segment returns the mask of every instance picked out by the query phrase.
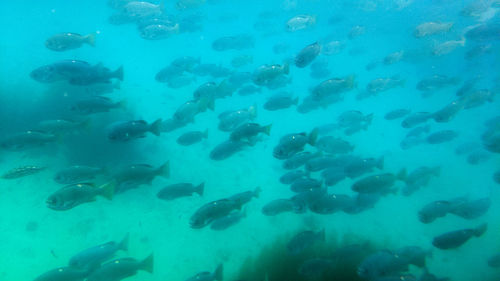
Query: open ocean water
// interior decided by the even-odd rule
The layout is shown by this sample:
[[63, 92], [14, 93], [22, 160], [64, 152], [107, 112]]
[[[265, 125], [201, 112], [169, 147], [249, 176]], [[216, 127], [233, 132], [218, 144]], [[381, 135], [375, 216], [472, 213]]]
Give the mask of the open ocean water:
[[[46, 1], [2, 1], [0, 12], [0, 206], [0, 280], [10, 281], [227, 280], [269, 281], [282, 280], [403, 280], [500, 281], [500, 2], [496, 0], [453, 1], [449, 0], [288, 0], [282, 1], [192, 0], [139, 2], [130, 0]], [[280, 178], [291, 171], [299, 176], [283, 184]]]

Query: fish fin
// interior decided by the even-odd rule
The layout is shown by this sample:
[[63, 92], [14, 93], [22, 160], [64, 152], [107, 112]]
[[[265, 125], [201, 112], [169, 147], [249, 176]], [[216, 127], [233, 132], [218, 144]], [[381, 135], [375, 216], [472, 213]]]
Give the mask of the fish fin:
[[248, 112], [250, 113], [250, 118], [253, 120], [257, 115], [257, 108], [255, 103], [254, 105], [253, 105], [248, 108]]
[[484, 223], [482, 224], [475, 229], [474, 230], [474, 235], [477, 237], [479, 237], [484, 234], [484, 233], [487, 229], [487, 223]]
[[99, 194], [109, 200], [112, 200], [115, 190], [116, 183], [115, 181], [111, 181], [99, 187], [101, 193]]
[[264, 127], [264, 133], [269, 136], [270, 136], [270, 132], [272, 127], [272, 124], [270, 124]]
[[206, 129], [202, 134], [202, 138], [203, 138], [207, 139], [208, 137], [208, 129]]
[[125, 251], [128, 251], [129, 238], [130, 234], [131, 233], [127, 233], [120, 243], [119, 242], [118, 249]]
[[219, 264], [213, 274], [213, 276], [214, 280], [221, 281], [223, 280], [223, 265], [221, 264]]
[[141, 269], [150, 273], [153, 273], [154, 265], [154, 256], [152, 252], [151, 254], [142, 261], [140, 265], [140, 269]]
[[159, 118], [150, 125], [150, 132], [157, 136], [160, 136], [161, 132], [162, 119], [160, 118]]
[[203, 196], [204, 192], [204, 184], [206, 183], [202, 182], [201, 184], [196, 187], [196, 191], [195, 192], [199, 194], [201, 196]]
[[160, 168], [159, 166], [158, 173], [159, 175], [165, 178], [169, 178], [170, 176], [170, 172], [169, 161], [166, 161]]
[[294, 105], [298, 105], [299, 99], [297, 96], [294, 100], [293, 98], [292, 104]]
[[377, 160], [377, 164], [376, 167], [381, 170], [383, 170], [384, 166], [384, 156], [382, 156]]
[[319, 131], [319, 129], [318, 128], [314, 128], [310, 133], [308, 137], [308, 143], [313, 146], [315, 146], [316, 141], [318, 137]]
[[95, 45], [96, 33], [91, 33], [85, 36], [85, 38], [86, 43], [87, 43], [92, 46], [95, 47]]
[[255, 188], [254, 192], [254, 196], [255, 198], [259, 198], [260, 194], [262, 190], [263, 189], [259, 186]]
[[119, 79], [118, 81], [115, 81], [111, 84], [113, 85], [113, 89], [120, 89], [121, 87]]
[[123, 81], [123, 66], [121, 66], [113, 72], [111, 76], [120, 80], [121, 81]]
[[125, 109], [127, 106], [128, 102], [124, 99], [124, 100], [119, 101], [121, 102], [116, 103], [116, 107], [119, 108]]
[[285, 74], [289, 74], [289, 67], [290, 69], [289, 64], [289, 62], [285, 62], [283, 66], [283, 73]]

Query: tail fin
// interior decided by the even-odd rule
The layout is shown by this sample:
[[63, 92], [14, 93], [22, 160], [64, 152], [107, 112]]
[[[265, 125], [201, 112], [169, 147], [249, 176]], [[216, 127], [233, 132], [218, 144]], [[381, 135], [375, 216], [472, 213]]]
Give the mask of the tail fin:
[[378, 169], [383, 170], [384, 166], [384, 156], [382, 156], [378, 158], [376, 166]]
[[203, 112], [206, 111], [207, 108], [211, 110], [212, 112], [214, 109], [214, 103], [215, 99], [214, 97], [210, 98], [209, 98], [203, 97], [205, 98], [201, 98], [198, 102], [198, 110], [199, 112]]
[[346, 84], [347, 84], [349, 88], [353, 88], [357, 87], [357, 83], [355, 81], [356, 76], [353, 74], [351, 75], [350, 75], [345, 78], [346, 82]]
[[256, 187], [253, 193], [253, 195], [256, 199], [257, 198], [260, 196], [260, 193], [262, 190], [260, 186]]
[[153, 273], [154, 265], [154, 257], [152, 252], [150, 255], [143, 260], [140, 264], [139, 270], [140, 269], [146, 271], [150, 273]]
[[169, 178], [170, 176], [170, 174], [169, 161], [166, 161], [163, 165], [158, 168], [158, 175], [159, 175], [165, 178]]
[[157, 136], [159, 136], [161, 132], [162, 119], [160, 118], [153, 122], [150, 126], [150, 132]]
[[297, 96], [294, 100], [293, 98], [292, 104], [294, 105], [298, 105], [299, 99]]
[[208, 137], [208, 129], [206, 129], [202, 134], [202, 138], [203, 138], [207, 139]]
[[223, 279], [223, 265], [221, 264], [220, 263], [214, 272], [213, 275], [213, 279], [218, 281], [222, 281]]
[[124, 98], [124, 100], [120, 100], [122, 101], [116, 103], [116, 108], [121, 108], [123, 109], [127, 107], [127, 102]]
[[400, 170], [396, 176], [397, 179], [403, 181], [405, 181], [407, 177], [407, 171], [404, 167], [402, 170]]
[[373, 113], [369, 114], [364, 117], [364, 121], [368, 124], [366, 125], [370, 125], [373, 119]]
[[476, 237], [480, 237], [487, 229], [487, 223], [484, 223], [482, 224], [475, 229], [474, 230], [474, 234]]
[[319, 131], [319, 129], [317, 128], [315, 128], [310, 132], [309, 137], [308, 143], [313, 146], [315, 146], [315, 143], [318, 137]]
[[119, 242], [118, 249], [125, 251], [128, 251], [129, 235], [129, 233], [127, 233], [120, 243]]
[[94, 47], [95, 47], [95, 43], [96, 33], [91, 33], [85, 36], [85, 42]]
[[120, 80], [121, 81], [123, 81], [123, 66], [121, 66], [113, 72], [111, 76]]
[[202, 182], [202, 183], [198, 185], [195, 189], [195, 192], [199, 194], [201, 196], [203, 196], [204, 192], [204, 182]]
[[249, 112], [251, 117], [249, 118], [254, 119], [257, 115], [257, 109], [256, 105], [253, 105], [248, 108], [248, 112]]
[[116, 183], [115, 181], [111, 181], [99, 187], [100, 189], [100, 195], [109, 200], [112, 200], [115, 190]]
[[325, 228], [324, 228], [317, 233], [318, 237], [318, 240], [323, 241], [325, 241]]
[[112, 83], [113, 89], [119, 89], [121, 88], [120, 81], [115, 81]]
[[270, 125], [264, 126], [264, 133], [269, 136], [270, 135], [271, 127], [272, 129], [272, 124], [268, 124]]

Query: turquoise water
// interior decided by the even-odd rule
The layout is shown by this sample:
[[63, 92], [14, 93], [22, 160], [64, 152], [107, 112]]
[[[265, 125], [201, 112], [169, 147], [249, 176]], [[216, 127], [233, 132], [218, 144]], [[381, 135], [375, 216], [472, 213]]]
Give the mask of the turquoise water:
[[[426, 259], [428, 272], [453, 280], [500, 280], [500, 269], [488, 266], [488, 259], [500, 252], [500, 185], [492, 179], [500, 167], [499, 153], [484, 148], [485, 121], [499, 115], [500, 60], [498, 27], [500, 9], [498, 1], [319, 1], [234, 1], [224, 0], [190, 1], [200, 5], [180, 11], [171, 0], [160, 3], [164, 15], [174, 15], [181, 29], [159, 40], [142, 39], [136, 23], [111, 24], [109, 17], [120, 12], [105, 1], [3, 1], [0, 15], [2, 24], [0, 46], [0, 137], [5, 139], [27, 130], [36, 130], [40, 121], [53, 119], [82, 120], [87, 124], [75, 131], [57, 134], [56, 140], [43, 146], [12, 151], [4, 148], [0, 154], [0, 169], [2, 173], [21, 166], [34, 165], [47, 167], [39, 173], [15, 179], [0, 179], [1, 241], [0, 276], [2, 280], [33, 280], [43, 273], [66, 264], [73, 255], [84, 249], [110, 241], [118, 241], [130, 233], [129, 251], [117, 253], [116, 257], [133, 257], [140, 260], [154, 252], [154, 274], [142, 271], [126, 280], [184, 280], [202, 271], [213, 271], [219, 263], [224, 264], [224, 280], [247, 280], [238, 273], [244, 261], [279, 239], [289, 239], [300, 231], [325, 229], [327, 242], [370, 241], [378, 249], [395, 249], [410, 245], [433, 251]], [[357, 180], [376, 173], [396, 173], [404, 168], [410, 172], [421, 166], [441, 167], [441, 174], [409, 197], [402, 194], [403, 182], [397, 181], [394, 186], [400, 191], [382, 197], [374, 207], [357, 214], [339, 212], [323, 215], [308, 211], [299, 215], [291, 212], [266, 217], [261, 210], [270, 201], [295, 195], [279, 179], [286, 171], [272, 153], [281, 138], [290, 133], [311, 132], [314, 128], [337, 122], [338, 116], [349, 109], [374, 115], [368, 128], [347, 136], [341, 129], [326, 134], [344, 139], [354, 146], [352, 155], [363, 157], [384, 157], [384, 168], [354, 179], [347, 178], [328, 188], [329, 193], [357, 195], [350, 187]], [[215, 78], [187, 72], [192, 81], [186, 87], [174, 88], [155, 80], [155, 74], [181, 56], [199, 58], [201, 63], [221, 65], [233, 72], [255, 72], [260, 65], [290, 63], [289, 84], [280, 89], [269, 89], [249, 81], [245, 84], [260, 87], [262, 92], [247, 96], [237, 95], [238, 87], [233, 88], [232, 96], [215, 100], [215, 109], [197, 113], [194, 121], [176, 130], [123, 142], [111, 142], [107, 136], [111, 126], [117, 121], [170, 119], [179, 106], [193, 98], [192, 94], [202, 83], [229, 80], [229, 75]], [[169, 160], [171, 178], [157, 177], [152, 182], [114, 196], [112, 201], [101, 198], [65, 211], [56, 211], [47, 207], [46, 199], [63, 186], [53, 180], [57, 172], [72, 165], [86, 165], [105, 168], [107, 176], [94, 182], [99, 185], [116, 179], [115, 172], [124, 166], [141, 163], [156, 167]], [[86, 92], [92, 85], [72, 85], [66, 81], [41, 84], [29, 75], [35, 68], [68, 59], [88, 61], [91, 65], [101, 63], [112, 71], [123, 65], [124, 77], [118, 89], [102, 95], [116, 101], [126, 101], [123, 108], [81, 117], [68, 109], [73, 101], [93, 95]], [[383, 116], [391, 110], [405, 108], [415, 112], [435, 112], [457, 99], [456, 92], [465, 82], [479, 76], [475, 89], [487, 89], [493, 98], [476, 107], [462, 110], [448, 122], [439, 123], [429, 119], [430, 131], [453, 130], [458, 134], [453, 140], [436, 144], [423, 143], [405, 150], [399, 145], [409, 130], [401, 126], [402, 119], [386, 120]], [[253, 121], [262, 125], [272, 124], [270, 135], [260, 134], [256, 143], [221, 161], [210, 159], [210, 152], [230, 135], [218, 129], [220, 112], [247, 108], [253, 105], [258, 113]], [[246, 216], [238, 223], [223, 231], [190, 228], [190, 217], [203, 204], [258, 187], [262, 188], [261, 194], [243, 207]], [[264, 110], [264, 103], [275, 93], [287, 91], [298, 97], [300, 105], [316, 85], [329, 78], [342, 78], [355, 74], [355, 85], [346, 91], [341, 101], [301, 114], [295, 106], [279, 111]], [[492, 204], [485, 214], [470, 220], [450, 215], [429, 224], [419, 222], [418, 211], [434, 200], [447, 200], [461, 196], [473, 199], [489, 197]], [[478, 238], [474, 237], [456, 249], [442, 250], [432, 246], [433, 238], [448, 231], [474, 227], [488, 223], [488, 230]], [[45, 47], [45, 40], [61, 32], [96, 33], [95, 48], [84, 43], [81, 47], [56, 53]], [[179, 182], [205, 183], [204, 194], [167, 201], [159, 200], [155, 194], [165, 186]], [[215, 51], [211, 45], [218, 37], [248, 34], [255, 40], [253, 46], [240, 50]], [[405, 84], [364, 99], [355, 99], [373, 79], [397, 76]], [[430, 97], [423, 97], [416, 84], [435, 74], [457, 77], [457, 82], [432, 91]], [[294, 65], [294, 58], [303, 48], [318, 41], [322, 49], [311, 65], [301, 69]], [[425, 22], [454, 23], [449, 30], [420, 38], [413, 36], [416, 26]], [[459, 145], [474, 142], [485, 159], [473, 165], [454, 151]], [[175, 141], [184, 132], [208, 129], [208, 138], [191, 146], [181, 146]], [[285, 23], [297, 15], [315, 16], [316, 22], [302, 30], [288, 32]], [[494, 36], [477, 40], [463, 35], [478, 25], [493, 27]], [[310, 77], [313, 63], [327, 62], [328, 74], [320, 78]], [[433, 55], [433, 50], [442, 43], [460, 40], [464, 41], [440, 56]], [[252, 56], [251, 62], [239, 68], [231, 66], [232, 59], [241, 55]], [[382, 61], [388, 54], [404, 51], [402, 60], [386, 66]], [[489, 51], [467, 59], [467, 52], [480, 45], [489, 46]], [[191, 18], [200, 29], [184, 32], [185, 18]], [[353, 26], [361, 26], [364, 32], [353, 38], [348, 36]], [[285, 44], [288, 49], [280, 54], [272, 51], [277, 44]], [[410, 273], [419, 277], [423, 268], [410, 266]], [[335, 52], [328, 52], [330, 44], [343, 46]], [[366, 66], [373, 61], [379, 62], [373, 70], [367, 70]], [[307, 143], [304, 150], [314, 152], [318, 149]], [[310, 177], [321, 180], [320, 172], [313, 172]]]

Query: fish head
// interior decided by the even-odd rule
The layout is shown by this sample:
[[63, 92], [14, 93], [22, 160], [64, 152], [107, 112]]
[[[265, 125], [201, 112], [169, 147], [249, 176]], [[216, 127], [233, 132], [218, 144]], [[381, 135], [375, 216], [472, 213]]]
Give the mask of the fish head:
[[36, 81], [43, 83], [49, 83], [57, 81], [58, 79], [55, 68], [51, 65], [47, 65], [38, 68], [34, 70], [30, 73], [30, 77]]
[[61, 210], [59, 211], [71, 209], [74, 205], [72, 202], [73, 201], [67, 201], [57, 194], [54, 194], [50, 196], [49, 197], [46, 201], [47, 207], [54, 210]]

